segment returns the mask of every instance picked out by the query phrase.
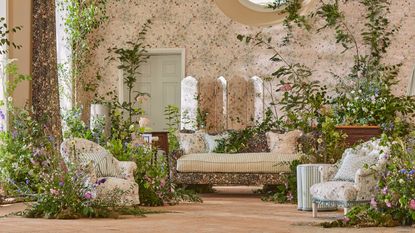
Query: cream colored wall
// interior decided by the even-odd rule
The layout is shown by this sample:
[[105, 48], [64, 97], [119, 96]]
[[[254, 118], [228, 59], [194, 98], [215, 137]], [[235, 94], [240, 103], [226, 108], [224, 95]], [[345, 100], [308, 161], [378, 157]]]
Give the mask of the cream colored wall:
[[[100, 68], [104, 79], [100, 82], [99, 93], [104, 94], [110, 89], [117, 89], [117, 81], [120, 75], [115, 64], [108, 64], [104, 59], [107, 55], [107, 48], [114, 46], [124, 46], [127, 41], [137, 38], [139, 30], [146, 19], [152, 18], [153, 24], [147, 36], [147, 40], [151, 48], [186, 48], [186, 76], [192, 76], [201, 79], [215, 79], [220, 76], [231, 78], [238, 76], [251, 77], [255, 75], [262, 77], [269, 75], [276, 68], [269, 60], [272, 53], [268, 50], [245, 45], [236, 39], [237, 34], [251, 34], [259, 32], [272, 36], [274, 43], [280, 42], [286, 33], [285, 29], [280, 25], [269, 27], [251, 27], [243, 25], [230, 19], [218, 8], [213, 0], [203, 0], [142, 1], [138, 3], [130, 0], [110, 0], [108, 11], [110, 17], [109, 24], [98, 33], [103, 36], [104, 40], [93, 59], [95, 66]], [[353, 52], [349, 51], [342, 55], [343, 48], [335, 43], [334, 32], [329, 29], [318, 33], [299, 31], [295, 32], [294, 42], [288, 46], [280, 48], [280, 52], [291, 62], [305, 64], [313, 70], [313, 78], [330, 85], [335, 81], [331, 72], [341, 76], [348, 73], [352, 64]], [[415, 2], [411, 0], [392, 0], [390, 20], [401, 27], [395, 36], [386, 61], [392, 63], [403, 63], [399, 77], [401, 83], [395, 91], [400, 94], [406, 93], [408, 82], [415, 60], [415, 10]], [[361, 9], [351, 0], [345, 7], [347, 17], [356, 35], [362, 31], [358, 25], [364, 20], [360, 17]], [[321, 22], [313, 22], [316, 28], [322, 25]]]
[[[7, 14], [8, 18], [8, 24], [10, 27], [19, 26], [23, 26], [22, 30], [11, 34], [9, 39], [17, 44], [22, 45], [21, 49], [10, 48], [9, 58], [16, 58], [19, 70], [22, 74], [31, 74], [32, 47], [31, 44], [31, 25], [32, 5], [32, 1], [26, 0], [8, 0], [8, 10]], [[31, 97], [31, 81], [26, 81], [18, 86], [13, 96], [14, 101], [16, 105], [20, 107], [24, 106], [26, 102], [30, 101]]]

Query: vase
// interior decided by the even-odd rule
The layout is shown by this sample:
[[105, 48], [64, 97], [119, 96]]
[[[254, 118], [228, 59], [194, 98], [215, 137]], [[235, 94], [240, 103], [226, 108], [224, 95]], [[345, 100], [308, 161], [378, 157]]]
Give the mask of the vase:
[[346, 142], [347, 146], [352, 146], [358, 143], [365, 141], [367, 141], [382, 134], [382, 129], [378, 126], [361, 126], [354, 125], [350, 126], [336, 126], [336, 130], [338, 130], [342, 132], [347, 135]]
[[103, 125], [103, 133], [105, 137], [109, 137], [110, 135], [111, 127], [110, 110], [108, 106], [101, 104], [91, 104], [90, 122], [90, 126], [91, 130], [92, 130], [98, 127], [102, 127], [98, 122], [102, 119]]

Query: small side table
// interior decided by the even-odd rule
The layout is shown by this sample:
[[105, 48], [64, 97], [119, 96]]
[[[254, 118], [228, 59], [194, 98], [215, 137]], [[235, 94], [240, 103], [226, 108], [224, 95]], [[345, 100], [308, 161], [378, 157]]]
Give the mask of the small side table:
[[[320, 173], [318, 170], [320, 166], [332, 166], [329, 164], [302, 164], [297, 166], [297, 192], [298, 206], [298, 210], [308, 211], [312, 211], [312, 197], [310, 193], [310, 187], [315, 184], [321, 182], [321, 178]], [[318, 206], [318, 210], [337, 210], [337, 206]]]

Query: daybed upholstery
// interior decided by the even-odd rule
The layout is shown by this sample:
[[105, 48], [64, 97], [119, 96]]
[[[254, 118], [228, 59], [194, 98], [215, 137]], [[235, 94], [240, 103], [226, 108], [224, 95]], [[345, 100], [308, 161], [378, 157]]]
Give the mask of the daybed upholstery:
[[[203, 133], [196, 133], [194, 134], [188, 134], [179, 136], [182, 149], [170, 155], [170, 163], [171, 177], [174, 182], [180, 184], [210, 184], [233, 185], [271, 185], [280, 184], [285, 182], [290, 172], [289, 166], [292, 161], [300, 157], [290, 149], [289, 153], [283, 153], [280, 151], [249, 153], [224, 154], [214, 153], [210, 147], [214, 144], [210, 141], [204, 142], [203, 138], [208, 138], [212, 136], [203, 135]], [[296, 147], [295, 140], [291, 148]], [[301, 133], [300, 131], [295, 137], [299, 137]], [[283, 148], [290, 148], [285, 144]], [[290, 137], [295, 136], [290, 132]], [[221, 137], [215, 137], [216, 140]]]
[[[96, 184], [96, 198], [104, 197], [113, 194], [116, 189], [121, 191], [119, 199], [120, 203], [117, 204], [130, 205], [136, 205], [140, 203], [139, 198], [139, 190], [138, 185], [135, 181], [134, 176], [134, 171], [138, 168], [134, 162], [127, 161], [125, 162], [116, 160], [106, 149], [95, 143], [85, 139], [73, 138], [64, 141], [61, 145], [61, 153], [64, 159], [67, 164], [75, 164], [84, 163], [84, 161], [89, 159], [86, 155], [91, 153], [100, 156], [104, 159], [108, 158], [115, 162], [115, 167], [119, 172], [117, 176], [109, 177], [99, 177], [96, 172], [92, 169], [87, 174], [90, 178], [91, 182]], [[96, 167], [96, 164], [92, 165]]]

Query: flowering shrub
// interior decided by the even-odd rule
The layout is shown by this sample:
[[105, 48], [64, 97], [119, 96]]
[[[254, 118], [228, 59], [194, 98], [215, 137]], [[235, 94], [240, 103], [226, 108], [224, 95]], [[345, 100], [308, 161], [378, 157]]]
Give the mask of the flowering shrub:
[[62, 219], [88, 217], [117, 217], [126, 207], [119, 202], [120, 196], [124, 195], [128, 192], [117, 189], [110, 193], [96, 197], [96, 190], [98, 186], [106, 182], [105, 178], [92, 183], [88, 175], [90, 167], [88, 164], [64, 164], [58, 153], [50, 150], [48, 154], [48, 163], [39, 167], [39, 191], [36, 193], [26, 192], [23, 194], [31, 199], [35, 198], [35, 203], [29, 206], [24, 213], [26, 217], [35, 217], [58, 218]]
[[326, 227], [341, 226], [387, 226], [410, 225], [415, 223], [415, 140], [414, 142], [415, 132], [410, 134], [406, 140], [397, 139], [393, 141], [389, 161], [385, 172], [379, 181], [377, 191], [374, 195], [369, 205], [363, 205], [352, 208], [345, 218], [337, 221], [322, 224]]

